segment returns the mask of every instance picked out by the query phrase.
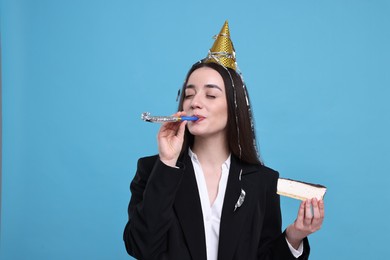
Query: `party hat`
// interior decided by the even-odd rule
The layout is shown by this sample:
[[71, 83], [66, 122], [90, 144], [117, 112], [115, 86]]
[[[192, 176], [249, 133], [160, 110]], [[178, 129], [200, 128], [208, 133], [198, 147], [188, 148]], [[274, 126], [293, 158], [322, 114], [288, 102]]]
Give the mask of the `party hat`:
[[226, 20], [219, 34], [215, 36], [215, 41], [209, 52], [205, 62], [212, 62], [217, 63], [223, 66], [231, 69], [236, 70], [236, 60], [234, 47], [232, 42], [230, 38], [230, 34], [228, 24]]

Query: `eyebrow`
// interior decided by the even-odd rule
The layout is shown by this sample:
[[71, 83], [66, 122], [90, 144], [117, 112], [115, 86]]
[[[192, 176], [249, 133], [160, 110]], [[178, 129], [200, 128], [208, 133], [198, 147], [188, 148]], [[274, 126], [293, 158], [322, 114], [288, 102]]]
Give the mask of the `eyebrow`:
[[[214, 88], [218, 89], [222, 92], [223, 92], [221, 88], [217, 85], [213, 84], [205, 84], [204, 87], [209, 88]], [[195, 87], [194, 85], [190, 84], [191, 85], [187, 85], [185, 89], [191, 88], [189, 89], [194, 89]]]

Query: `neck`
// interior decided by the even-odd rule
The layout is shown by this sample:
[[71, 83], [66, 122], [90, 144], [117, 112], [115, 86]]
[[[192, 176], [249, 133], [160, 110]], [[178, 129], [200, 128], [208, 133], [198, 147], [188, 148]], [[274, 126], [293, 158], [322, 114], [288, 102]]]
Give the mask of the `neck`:
[[217, 138], [209, 138], [195, 137], [194, 143], [192, 149], [192, 150], [197, 156], [199, 160], [202, 164], [213, 164], [222, 165], [222, 163], [226, 161], [230, 153], [227, 141], [225, 137]]

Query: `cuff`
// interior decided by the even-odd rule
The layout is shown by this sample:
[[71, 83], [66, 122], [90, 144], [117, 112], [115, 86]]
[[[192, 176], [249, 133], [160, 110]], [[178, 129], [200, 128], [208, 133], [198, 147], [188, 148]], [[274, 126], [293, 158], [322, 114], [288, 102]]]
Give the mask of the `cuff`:
[[303, 253], [303, 242], [301, 242], [298, 248], [299, 249], [295, 249], [288, 241], [286, 237], [285, 239], [289, 248], [291, 252], [295, 258], [299, 258]]

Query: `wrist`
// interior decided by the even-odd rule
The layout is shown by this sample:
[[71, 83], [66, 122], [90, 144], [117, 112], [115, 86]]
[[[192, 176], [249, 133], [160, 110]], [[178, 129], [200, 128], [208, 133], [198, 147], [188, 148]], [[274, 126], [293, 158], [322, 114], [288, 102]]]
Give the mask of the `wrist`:
[[301, 244], [304, 237], [299, 236], [298, 231], [295, 231], [293, 225], [291, 225], [287, 227], [285, 234], [287, 240], [290, 244], [290, 245], [296, 249], [298, 249], [300, 245]]

